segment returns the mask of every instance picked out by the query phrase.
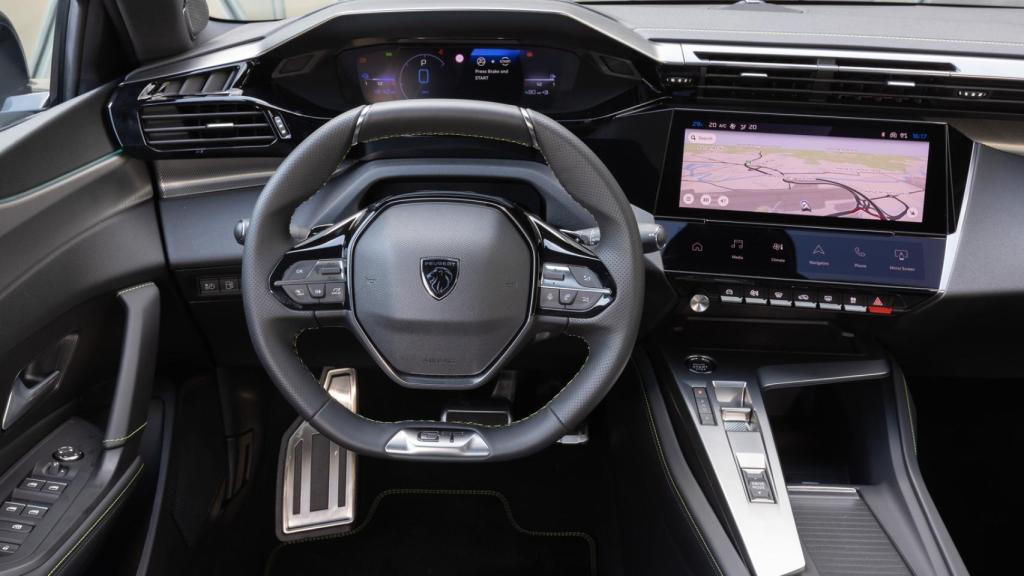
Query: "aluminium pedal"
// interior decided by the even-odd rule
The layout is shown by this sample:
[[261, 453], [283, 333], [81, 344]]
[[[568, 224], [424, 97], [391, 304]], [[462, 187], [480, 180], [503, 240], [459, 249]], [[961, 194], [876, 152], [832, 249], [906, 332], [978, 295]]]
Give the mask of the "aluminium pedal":
[[[278, 470], [277, 537], [282, 541], [308, 538], [346, 530], [355, 519], [356, 505], [356, 455], [322, 435], [300, 417], [287, 431], [282, 440]], [[320, 382], [333, 399], [352, 411], [356, 412], [357, 375], [353, 368], [326, 370]]]

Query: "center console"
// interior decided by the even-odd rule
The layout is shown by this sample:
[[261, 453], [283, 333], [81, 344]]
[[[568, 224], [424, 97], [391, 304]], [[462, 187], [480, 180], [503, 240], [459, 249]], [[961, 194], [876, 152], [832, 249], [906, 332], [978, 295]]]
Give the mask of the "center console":
[[806, 338], [825, 342], [832, 352], [763, 351], [708, 345], [706, 322], [687, 322], [686, 330], [676, 329], [657, 335], [647, 348], [660, 391], [667, 399], [672, 427], [700, 485], [751, 573], [760, 576], [851, 574], [967, 574], [929, 495], [916, 465], [913, 411], [900, 370], [890, 359], [829, 324], [802, 327]]
[[906, 311], [941, 291], [947, 246], [958, 196], [952, 184], [948, 128], [942, 123], [678, 110], [674, 112], [656, 207], [657, 218], [669, 238], [663, 253], [665, 267], [692, 297], [691, 308], [697, 313], [718, 305], [743, 305], [746, 313], [753, 306], [862, 314], [891, 315]]

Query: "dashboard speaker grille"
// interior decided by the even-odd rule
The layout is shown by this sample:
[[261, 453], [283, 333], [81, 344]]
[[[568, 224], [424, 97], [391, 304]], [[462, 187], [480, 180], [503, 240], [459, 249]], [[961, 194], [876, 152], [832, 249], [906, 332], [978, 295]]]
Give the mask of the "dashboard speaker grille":
[[139, 113], [140, 125], [147, 144], [155, 150], [172, 151], [218, 148], [268, 146], [278, 139], [266, 111], [254, 104], [246, 102], [201, 102], [195, 103], [152, 104], [142, 107]]

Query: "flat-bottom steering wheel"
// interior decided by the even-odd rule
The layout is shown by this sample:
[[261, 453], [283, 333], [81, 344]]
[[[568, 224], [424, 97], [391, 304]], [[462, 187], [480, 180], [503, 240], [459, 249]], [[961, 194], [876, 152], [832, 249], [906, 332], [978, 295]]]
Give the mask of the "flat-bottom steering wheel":
[[[509, 105], [469, 100], [410, 100], [359, 107], [332, 119], [298, 145], [267, 183], [254, 208], [244, 247], [241, 287], [245, 314], [253, 345], [268, 374], [297, 412], [326, 437], [358, 453], [395, 458], [446, 460], [497, 460], [523, 456], [545, 447], [574, 430], [606, 394], [627, 364], [638, 332], [644, 294], [642, 252], [635, 217], [625, 195], [605, 166], [577, 137], [545, 115]], [[538, 150], [561, 185], [596, 221], [602, 236], [594, 250], [579, 246], [537, 216], [503, 200], [472, 194], [417, 193], [388, 198], [296, 245], [288, 229], [295, 208], [324, 185], [358, 144], [409, 136], [454, 136], [507, 142]], [[539, 332], [565, 332], [585, 340], [589, 353], [578, 373], [542, 408], [505, 426], [425, 421], [381, 422], [353, 413], [331, 398], [298, 356], [296, 342], [302, 330], [341, 323], [354, 333], [386, 374], [400, 385], [417, 388], [464, 389], [483, 385]]]

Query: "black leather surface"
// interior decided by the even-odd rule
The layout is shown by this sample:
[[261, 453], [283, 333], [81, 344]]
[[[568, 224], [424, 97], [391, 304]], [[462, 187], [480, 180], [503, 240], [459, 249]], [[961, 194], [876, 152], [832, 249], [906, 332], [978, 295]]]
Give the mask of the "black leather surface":
[[243, 253], [241, 284], [244, 310], [254, 348], [267, 372], [289, 402], [303, 418], [310, 419], [327, 401], [329, 397], [297, 355], [295, 344], [299, 332], [316, 324], [312, 314], [292, 311], [277, 301], [270, 291], [268, 280], [277, 260], [294, 244], [288, 229], [292, 215], [298, 205], [323, 185], [351, 147], [353, 130], [361, 108], [357, 108], [330, 121], [302, 142], [281, 165], [267, 184], [254, 207]]
[[272, 378], [292, 405], [320, 431], [337, 442], [358, 452], [382, 455], [387, 442], [399, 429], [425, 426], [438, 430], [454, 426], [437, 423], [388, 423], [371, 421], [327, 400], [327, 396], [293, 350], [296, 333], [309, 319], [290, 312], [270, 294], [267, 280], [277, 259], [291, 246], [288, 225], [293, 208], [320, 187], [349, 150], [354, 131], [359, 142], [414, 135], [454, 135], [505, 140], [526, 146], [536, 145], [567, 192], [592, 215], [602, 230], [602, 241], [598, 251], [618, 287], [615, 301], [595, 319], [573, 323], [572, 332], [587, 341], [590, 351], [586, 364], [550, 403], [538, 411], [506, 427], [475, 427], [491, 448], [490, 460], [524, 456], [553, 442], [583, 420], [609, 390], [627, 363], [637, 334], [643, 302], [642, 250], [633, 212], [623, 192], [605, 166], [581, 141], [552, 119], [530, 112], [534, 135], [521, 109], [509, 105], [461, 100], [432, 100], [428, 101], [399, 101], [371, 106], [357, 125], [362, 108], [354, 109], [328, 123], [300, 144], [268, 183], [255, 208], [244, 251], [242, 282], [244, 306], [254, 347]]
[[383, 102], [367, 107], [357, 135], [359, 143], [364, 143], [402, 136], [461, 136], [502, 141], [532, 147], [532, 139], [523, 119], [522, 113], [518, 107], [470, 100], [432, 99], [428, 100]]

